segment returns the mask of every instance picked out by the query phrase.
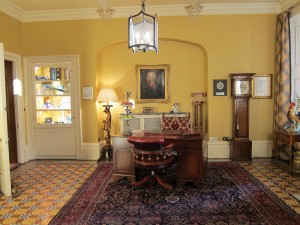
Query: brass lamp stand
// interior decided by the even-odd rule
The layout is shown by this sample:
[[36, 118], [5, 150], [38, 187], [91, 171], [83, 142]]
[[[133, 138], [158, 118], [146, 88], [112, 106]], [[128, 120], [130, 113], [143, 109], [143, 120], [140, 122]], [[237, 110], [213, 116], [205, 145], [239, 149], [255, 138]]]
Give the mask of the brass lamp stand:
[[111, 129], [111, 116], [110, 107], [112, 107], [112, 105], [103, 105], [103, 107], [105, 107], [104, 111], [103, 111], [106, 115], [107, 116], [105, 120], [103, 120], [103, 126], [104, 124], [103, 130], [106, 131], [106, 135], [104, 139], [105, 139], [105, 144], [106, 145], [102, 146], [101, 155], [97, 162], [98, 162], [105, 159], [106, 157], [106, 152], [110, 161], [112, 158], [112, 152], [111, 137], [111, 133], [110, 135]]
[[111, 115], [110, 108], [114, 105], [109, 104], [109, 101], [114, 101], [114, 102], [118, 101], [117, 95], [116, 94], [114, 90], [110, 88], [102, 88], [99, 92], [98, 96], [97, 97], [97, 101], [103, 101], [107, 103], [102, 106], [105, 108], [103, 112], [106, 114], [106, 118], [103, 122], [103, 129], [106, 133], [106, 136], [104, 137], [105, 143], [100, 150], [101, 150], [99, 159], [96, 161], [99, 162], [105, 159], [107, 154], [110, 161], [113, 157], [113, 148], [111, 142]]

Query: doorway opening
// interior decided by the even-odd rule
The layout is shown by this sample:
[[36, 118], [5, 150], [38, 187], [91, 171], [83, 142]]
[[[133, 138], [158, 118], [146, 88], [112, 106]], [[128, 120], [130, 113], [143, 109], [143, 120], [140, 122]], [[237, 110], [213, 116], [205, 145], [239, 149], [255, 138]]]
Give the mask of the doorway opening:
[[8, 138], [9, 156], [10, 166], [10, 170], [12, 170], [19, 166], [18, 157], [18, 151], [17, 136], [16, 115], [16, 106], [14, 98], [14, 88], [13, 81], [14, 83], [13, 68], [13, 62], [11, 61], [5, 60], [5, 76], [6, 94], [7, 118]]

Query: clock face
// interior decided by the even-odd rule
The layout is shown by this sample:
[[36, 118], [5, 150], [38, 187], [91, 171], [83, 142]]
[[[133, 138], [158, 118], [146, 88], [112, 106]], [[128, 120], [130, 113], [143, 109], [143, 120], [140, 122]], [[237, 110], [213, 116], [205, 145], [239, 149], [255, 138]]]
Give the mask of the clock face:
[[239, 81], [235, 81], [235, 94], [238, 95], [249, 95], [250, 93], [250, 81], [246, 80], [243, 80]]

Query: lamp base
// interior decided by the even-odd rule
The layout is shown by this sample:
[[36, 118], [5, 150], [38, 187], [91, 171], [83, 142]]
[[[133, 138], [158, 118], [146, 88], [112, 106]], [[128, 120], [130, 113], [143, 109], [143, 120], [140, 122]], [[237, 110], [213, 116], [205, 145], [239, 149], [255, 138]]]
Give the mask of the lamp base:
[[113, 156], [113, 149], [111, 145], [107, 145], [103, 146], [101, 150], [99, 159], [97, 160], [98, 164], [99, 162], [104, 160], [108, 155], [109, 160], [112, 160]]

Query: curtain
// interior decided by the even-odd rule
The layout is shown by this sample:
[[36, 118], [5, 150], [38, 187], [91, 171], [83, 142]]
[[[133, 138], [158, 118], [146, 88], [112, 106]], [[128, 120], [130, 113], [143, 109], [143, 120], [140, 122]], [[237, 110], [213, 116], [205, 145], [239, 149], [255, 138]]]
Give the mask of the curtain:
[[276, 55], [275, 64], [274, 89], [275, 108], [274, 111], [274, 131], [282, 129], [288, 124], [287, 114], [290, 102], [291, 73], [290, 50], [290, 35], [289, 16], [289, 12], [285, 12], [277, 16], [276, 35], [276, 42], [275, 51]]

